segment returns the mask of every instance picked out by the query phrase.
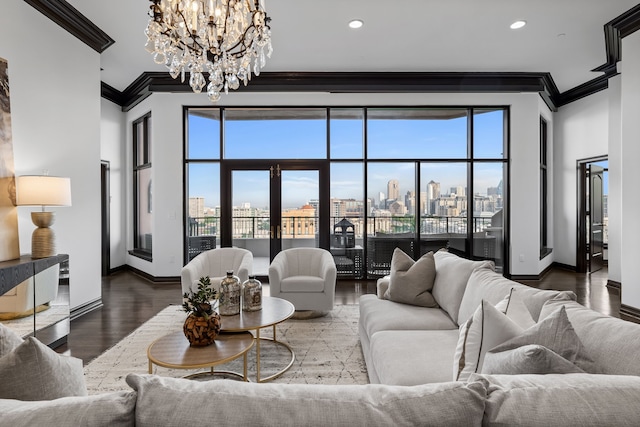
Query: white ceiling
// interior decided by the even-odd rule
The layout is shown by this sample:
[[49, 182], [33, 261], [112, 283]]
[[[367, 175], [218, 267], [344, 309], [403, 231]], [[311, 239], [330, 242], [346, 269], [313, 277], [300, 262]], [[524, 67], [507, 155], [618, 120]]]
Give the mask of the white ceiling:
[[[561, 93], [601, 75], [590, 71], [606, 62], [603, 25], [635, 6], [638, 0], [334, 0], [266, 0], [267, 13], [271, 18], [273, 54], [263, 71], [321, 71], [502, 72], [550, 72]], [[116, 41], [101, 54], [102, 81], [122, 91], [144, 71], [163, 71], [167, 68], [155, 64], [144, 48], [149, 0], [66, 0]], [[347, 22], [354, 18], [364, 19], [365, 25], [359, 30], [348, 29]], [[526, 20], [528, 24], [520, 30], [509, 30], [509, 24], [518, 19]]]

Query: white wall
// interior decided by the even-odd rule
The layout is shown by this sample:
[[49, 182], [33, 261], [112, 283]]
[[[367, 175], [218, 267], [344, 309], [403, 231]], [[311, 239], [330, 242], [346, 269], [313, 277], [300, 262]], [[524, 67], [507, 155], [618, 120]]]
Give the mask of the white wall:
[[609, 78], [609, 125], [608, 148], [609, 182], [608, 189], [609, 193], [608, 204], [608, 279], [616, 282], [621, 283], [622, 254], [621, 248], [622, 228], [622, 174], [621, 167], [622, 161], [621, 118], [621, 75]]
[[577, 204], [577, 160], [606, 155], [608, 151], [609, 125], [609, 91], [605, 90], [569, 104], [560, 108], [556, 114], [554, 130], [555, 140], [553, 152], [554, 164], [553, 168], [554, 174], [554, 246], [553, 250], [555, 262], [571, 266], [576, 266], [577, 222], [578, 211]]
[[126, 162], [125, 151], [126, 145], [125, 116], [120, 106], [102, 98], [101, 103], [101, 132], [100, 144], [101, 160], [108, 161], [110, 170], [110, 257], [110, 269], [126, 264], [126, 223], [124, 198], [126, 177]]
[[[70, 301], [72, 309], [101, 296], [100, 261], [100, 154], [99, 150], [100, 132], [100, 59], [98, 54], [22, 0], [3, 1], [0, 17], [0, 56], [8, 60], [11, 97], [13, 136], [16, 175], [40, 174], [47, 169], [51, 175], [71, 177], [73, 207], [56, 208], [57, 218], [53, 227], [57, 236], [58, 253], [67, 253], [70, 257]], [[29, 253], [31, 249], [31, 233], [35, 228], [30, 219], [31, 208], [21, 207], [18, 214], [21, 253]]]
[[640, 192], [637, 187], [640, 182], [640, 46], [640, 30], [622, 39], [621, 89], [622, 145], [621, 161], [622, 181], [622, 232], [621, 241], [622, 263], [621, 267], [622, 303], [629, 306], [640, 308], [640, 262], [638, 262], [640, 234]]
[[[538, 94], [356, 94], [304, 93], [244, 93], [238, 92], [223, 96], [220, 106], [268, 106], [283, 105], [289, 106], [380, 105], [441, 105], [482, 105], [511, 106], [511, 209], [511, 273], [517, 275], [531, 275], [540, 273], [539, 246], [538, 174], [539, 168], [539, 116], [542, 110]], [[153, 211], [154, 215], [153, 263], [127, 254], [127, 264], [157, 277], [178, 276], [182, 267], [183, 235], [183, 192], [182, 188], [183, 128], [182, 106], [211, 105], [204, 94], [167, 94], [155, 93], [126, 114], [127, 171], [131, 170], [131, 122], [152, 110], [152, 160], [154, 187]], [[127, 206], [127, 249], [131, 249], [132, 239], [131, 175], [128, 171], [125, 199]]]

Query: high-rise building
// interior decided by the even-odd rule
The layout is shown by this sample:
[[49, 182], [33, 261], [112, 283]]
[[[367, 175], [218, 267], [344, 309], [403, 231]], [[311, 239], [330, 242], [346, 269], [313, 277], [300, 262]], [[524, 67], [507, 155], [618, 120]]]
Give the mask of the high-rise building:
[[427, 184], [426, 191], [426, 213], [429, 215], [436, 215], [436, 201], [440, 196], [440, 183], [432, 180]]
[[407, 209], [407, 212], [414, 213], [415, 213], [416, 201], [415, 195], [415, 191], [407, 191], [406, 195], [405, 196], [405, 205]]
[[387, 188], [387, 199], [394, 200], [398, 200], [400, 196], [399, 189], [399, 181], [395, 179], [393, 179], [388, 181]]
[[422, 214], [426, 214], [428, 213], [426, 208], [427, 204], [427, 192], [425, 191], [421, 191], [419, 195], [419, 213]]
[[194, 218], [199, 218], [204, 217], [204, 208], [205, 210], [204, 201], [204, 197], [189, 197], [189, 217]]

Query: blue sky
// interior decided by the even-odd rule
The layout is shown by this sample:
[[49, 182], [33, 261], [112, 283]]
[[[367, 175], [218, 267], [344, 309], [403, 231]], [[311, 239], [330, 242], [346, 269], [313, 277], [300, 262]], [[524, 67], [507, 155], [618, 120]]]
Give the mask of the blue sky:
[[[225, 123], [226, 158], [237, 159], [313, 159], [326, 158], [326, 120], [230, 120]], [[368, 124], [369, 159], [415, 158], [432, 159], [466, 159], [467, 118], [463, 117], [446, 120], [370, 120]], [[415, 191], [415, 164], [389, 161], [382, 163], [369, 163], [368, 196], [378, 200], [380, 192], [387, 193], [387, 183], [391, 178], [399, 181], [401, 196], [410, 190]], [[220, 126], [218, 121], [190, 115], [189, 124], [189, 157], [193, 159], [215, 159], [220, 157], [219, 142]], [[475, 115], [474, 141], [476, 158], [500, 158], [502, 154], [502, 111]], [[363, 135], [362, 121], [345, 119], [331, 121], [331, 158], [361, 159]], [[291, 191], [283, 191], [283, 208], [298, 207], [318, 196], [317, 171], [288, 171], [283, 176], [283, 186]], [[263, 207], [268, 204], [268, 181], [266, 171], [234, 173], [234, 205], [250, 202], [252, 206]], [[363, 167], [361, 163], [333, 164], [331, 170], [331, 197], [362, 199]], [[422, 182], [418, 191], [424, 191], [428, 180], [440, 182], [443, 193], [456, 186], [466, 187], [466, 163], [453, 164], [449, 163], [425, 162], [421, 167]], [[190, 196], [205, 197], [206, 206], [219, 206], [218, 166], [191, 164], [190, 169]], [[476, 164], [475, 175], [476, 192], [484, 194], [489, 186], [497, 186], [502, 178], [502, 163]]]

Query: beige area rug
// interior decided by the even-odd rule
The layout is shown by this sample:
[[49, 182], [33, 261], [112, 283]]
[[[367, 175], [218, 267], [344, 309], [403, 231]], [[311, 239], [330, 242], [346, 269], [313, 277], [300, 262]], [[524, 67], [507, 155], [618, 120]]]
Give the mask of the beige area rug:
[[[272, 382], [281, 383], [334, 384], [368, 384], [368, 378], [358, 335], [358, 322], [359, 312], [358, 305], [338, 305], [325, 317], [302, 320], [289, 319], [277, 326], [277, 336], [278, 340], [288, 343], [295, 352], [295, 361], [289, 370]], [[172, 331], [181, 330], [186, 315], [179, 306], [170, 306], [148, 321], [107, 351], [89, 363], [85, 368], [85, 376], [89, 394], [96, 394], [108, 391], [130, 390], [124, 379], [128, 373], [147, 374], [148, 370], [147, 347], [154, 340]], [[285, 367], [290, 360], [289, 352], [281, 346], [261, 340], [261, 378], [266, 377]], [[169, 369], [153, 365], [154, 374], [173, 377], [181, 377], [198, 371]], [[242, 357], [235, 361], [217, 366], [215, 370], [242, 373]], [[255, 380], [255, 347], [249, 351], [248, 371], [250, 379]], [[272, 328], [261, 329], [261, 337], [272, 337]]]

